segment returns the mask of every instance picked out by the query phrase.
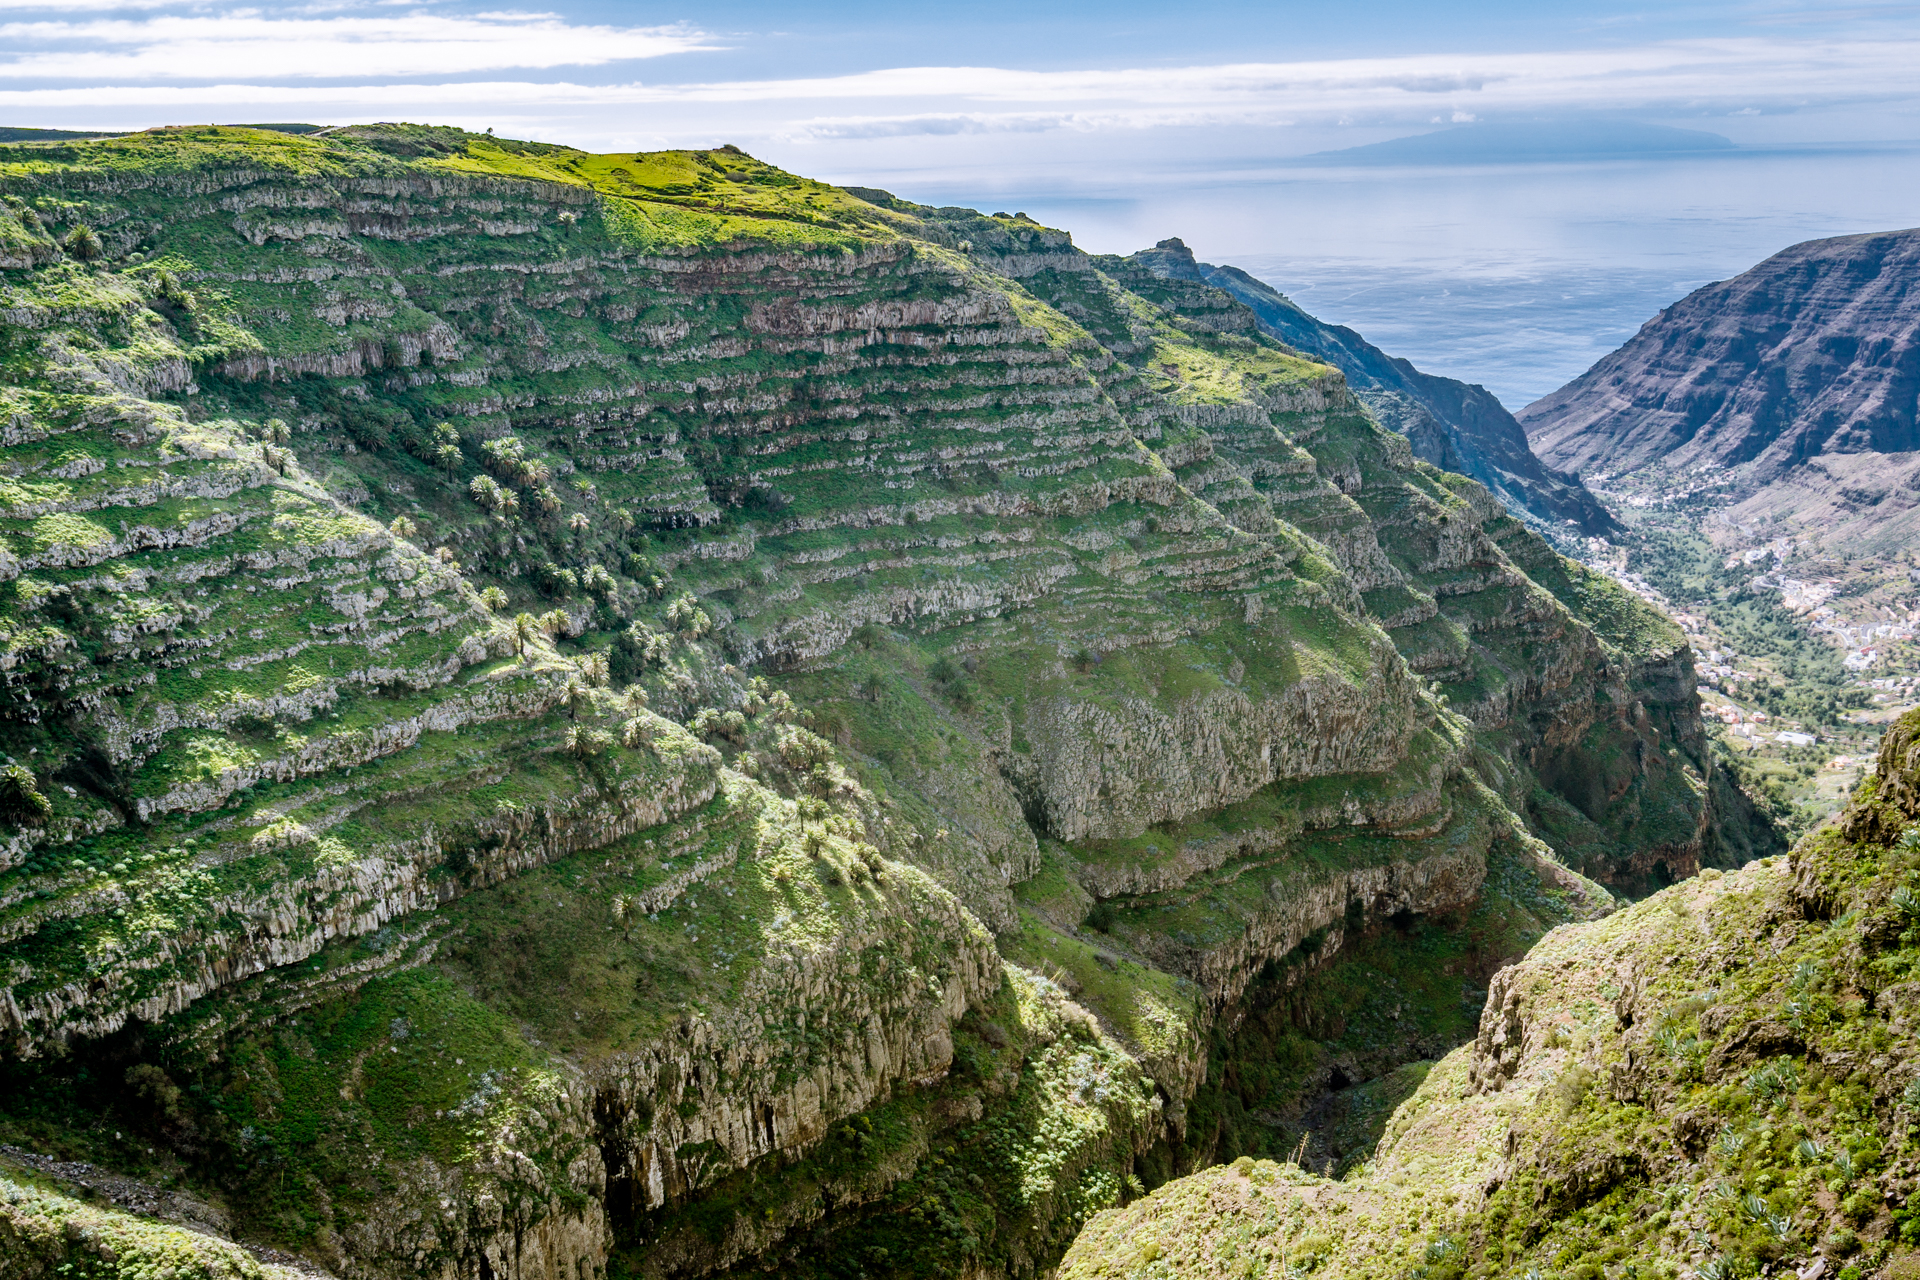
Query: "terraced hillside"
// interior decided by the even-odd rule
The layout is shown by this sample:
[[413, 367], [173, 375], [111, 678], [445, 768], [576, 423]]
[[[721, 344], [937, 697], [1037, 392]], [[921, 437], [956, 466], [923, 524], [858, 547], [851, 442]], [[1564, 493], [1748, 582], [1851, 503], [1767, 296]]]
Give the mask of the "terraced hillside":
[[[1131, 259], [1087, 257], [1059, 230], [800, 180], [732, 150], [601, 156], [414, 125], [300, 135], [210, 128], [0, 147], [0, 399], [6, 446], [0, 810], [0, 1138], [211, 1201], [232, 1231], [352, 1276], [692, 1275], [773, 1266], [794, 1274], [1030, 1274], [1051, 1267], [1084, 1217], [1174, 1173], [1292, 1130], [1261, 1108], [1325, 1087], [1347, 1042], [1325, 1035], [1280, 1078], [1223, 1078], [1245, 1018], [1344, 963], [1392, 966], [1416, 933], [1447, 976], [1427, 1037], [1458, 1030], [1460, 987], [1559, 921], [1610, 907], [1595, 879], [1631, 892], [1747, 855], [1770, 840], [1708, 754], [1683, 638], [1667, 621], [1551, 552], [1474, 482], [1421, 463], [1350, 396], [1339, 373], [1272, 340], [1229, 295]], [[64, 1229], [75, 1190], [23, 1165], [0, 1218], [50, 1268], [189, 1241], [139, 1224]], [[1419, 1055], [1387, 1033], [1339, 1060], [1365, 1075]]]

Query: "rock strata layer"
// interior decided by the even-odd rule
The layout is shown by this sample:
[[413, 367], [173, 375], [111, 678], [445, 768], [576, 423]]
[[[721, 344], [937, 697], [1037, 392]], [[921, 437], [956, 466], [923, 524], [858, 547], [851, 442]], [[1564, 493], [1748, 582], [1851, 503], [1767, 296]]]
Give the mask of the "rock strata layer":
[[1213, 1027], [1240, 1016], [1255, 974], [1337, 956], [1348, 938], [1477, 909], [1494, 859], [1566, 918], [1610, 908], [1607, 891], [1685, 875], [1768, 833], [1730, 831], [1679, 632], [1634, 599], [1555, 555], [1479, 483], [1419, 460], [1332, 368], [1287, 348], [1230, 294], [1143, 256], [1093, 258], [1029, 219], [921, 206], [795, 178], [732, 149], [604, 156], [423, 126], [373, 125], [302, 135], [213, 127], [0, 148], [5, 475], [0, 481], [0, 1051], [10, 1125], [221, 1199], [229, 1231], [352, 1278], [676, 1276], [770, 1267], [825, 1275], [852, 1249], [871, 1273], [1028, 1275], [1052, 1268], [1080, 1222], [1213, 1150], [1187, 1127]]

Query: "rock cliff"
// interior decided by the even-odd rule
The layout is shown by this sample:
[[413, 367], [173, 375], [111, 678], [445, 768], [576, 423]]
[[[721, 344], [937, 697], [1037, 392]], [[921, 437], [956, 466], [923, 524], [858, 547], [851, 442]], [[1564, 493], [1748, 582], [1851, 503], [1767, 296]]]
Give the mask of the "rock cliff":
[[1788, 856], [1755, 861], [1734, 874], [1710, 871], [1597, 922], [1561, 927], [1493, 980], [1475, 1039], [1441, 1059], [1393, 1115], [1370, 1161], [1339, 1182], [1293, 1164], [1247, 1160], [1168, 1185], [1142, 1201], [1095, 1217], [1065, 1259], [1061, 1276], [1224, 1276], [1301, 1268], [1331, 1276], [1560, 1274], [1909, 1276], [1920, 1257], [1920, 1143], [1916, 1143], [1920, 1050], [1920, 804], [1915, 803], [1920, 715], [1910, 714], [1886, 734], [1874, 774], [1839, 821], [1810, 835]]
[[1027, 1275], [1051, 1268], [1081, 1220], [1219, 1149], [1187, 1122], [1214, 1035], [1275, 985], [1260, 974], [1311, 969], [1399, 920], [1448, 920], [1528, 892], [1543, 904], [1499, 944], [1510, 955], [1549, 922], [1610, 908], [1595, 879], [1629, 891], [1685, 875], [1769, 834], [1729, 829], [1679, 632], [1632, 598], [1556, 556], [1476, 482], [1418, 460], [1329, 367], [1276, 342], [1232, 295], [1135, 258], [1085, 256], [1057, 229], [801, 180], [733, 150], [602, 156], [421, 126], [373, 125], [304, 136], [212, 127], [0, 148], [5, 465], [0, 561], [0, 1034], [6, 1137], [217, 1196], [232, 1231], [353, 1277], [691, 1276], [740, 1269]]
[[1164, 273], [1203, 281], [1228, 293], [1253, 311], [1264, 332], [1342, 371], [1350, 389], [1384, 425], [1410, 438], [1417, 457], [1442, 469], [1467, 474], [1488, 487], [1512, 508], [1550, 524], [1569, 524], [1590, 536], [1616, 530], [1617, 522], [1577, 478], [1545, 467], [1529, 446], [1525, 430], [1499, 401], [1482, 387], [1418, 371], [1408, 360], [1389, 356], [1353, 330], [1316, 319], [1276, 289], [1235, 267], [1199, 263], [1177, 238], [1139, 256]]
[[1785, 250], [1734, 279], [1705, 286], [1661, 312], [1619, 349], [1572, 382], [1519, 413], [1535, 449], [1553, 467], [1731, 500], [1728, 518], [1735, 524], [1770, 516], [1797, 526], [1796, 535], [1852, 550], [1898, 551], [1914, 543], [1920, 455], [1914, 388], [1920, 373], [1920, 308], [1913, 285], [1920, 270], [1920, 229], [1810, 241]]

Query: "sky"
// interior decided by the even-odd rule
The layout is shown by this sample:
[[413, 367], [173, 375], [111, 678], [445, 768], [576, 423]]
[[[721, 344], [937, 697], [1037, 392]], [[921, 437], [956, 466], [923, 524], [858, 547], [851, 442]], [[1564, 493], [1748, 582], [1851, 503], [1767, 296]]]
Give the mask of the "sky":
[[[1021, 211], [1068, 229], [1090, 251], [1123, 252], [1178, 234], [1206, 258], [1254, 268], [1321, 314], [1394, 339], [1389, 349], [1492, 387], [1512, 404], [1549, 390], [1638, 326], [1626, 317], [1807, 237], [1920, 223], [1920, 4], [1807, 4], [1784, 0], [1445, 4], [1385, 0], [1079, 4], [976, 0], [964, 5], [743, 0], [699, 5], [572, 2], [524, 9], [464, 0], [345, 0], [239, 5], [207, 0], [0, 0], [0, 124], [115, 130], [185, 122], [417, 120], [610, 151], [732, 143], [776, 164], [829, 181], [883, 187], [914, 200]], [[1472, 162], [1323, 164], [1316, 154], [1432, 132], [1522, 127], [1541, 134], [1523, 156], [1488, 147]], [[1556, 137], [1622, 125], [1660, 125], [1719, 134], [1729, 150], [1553, 154]]]

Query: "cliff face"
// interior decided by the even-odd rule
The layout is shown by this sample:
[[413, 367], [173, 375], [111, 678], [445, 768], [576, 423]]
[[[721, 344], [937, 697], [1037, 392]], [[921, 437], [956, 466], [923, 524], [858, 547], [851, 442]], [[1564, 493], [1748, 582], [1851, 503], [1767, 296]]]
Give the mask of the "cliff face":
[[1062, 1277], [1117, 1275], [1229, 1276], [1260, 1266], [1297, 1267], [1333, 1276], [1523, 1274], [1552, 1265], [1573, 1274], [1754, 1275], [1791, 1268], [1801, 1275], [1907, 1276], [1920, 1258], [1920, 1150], [1914, 1128], [1920, 1054], [1920, 807], [1914, 801], [1920, 716], [1910, 715], [1885, 735], [1877, 771], [1839, 823], [1815, 831], [1788, 858], [1761, 859], [1730, 875], [1710, 872], [1600, 921], [1560, 929], [1493, 980], [1476, 1038], [1439, 1061], [1393, 1115], [1370, 1162], [1342, 1182], [1291, 1165], [1246, 1161], [1183, 1180], [1090, 1222], [1061, 1267]]
[[0, 849], [0, 1027], [13, 1135], [218, 1190], [240, 1235], [270, 1239], [350, 1276], [689, 1275], [772, 1263], [819, 1271], [854, 1241], [873, 1272], [1024, 1274], [1050, 1266], [1081, 1219], [1205, 1152], [1185, 1131], [1209, 1029], [1263, 968], [1408, 916], [1457, 914], [1480, 900], [1490, 858], [1592, 911], [1609, 902], [1585, 874], [1630, 888], [1725, 856], [1684, 643], [1663, 619], [1554, 555], [1475, 482], [1419, 462], [1328, 367], [1285, 349], [1231, 295], [1138, 258], [1089, 258], [1053, 229], [808, 183], [730, 150], [610, 157], [407, 125], [306, 137], [206, 128], [2, 151], [6, 347]]
[[1587, 535], [1601, 535], [1618, 527], [1613, 518], [1576, 478], [1545, 467], [1528, 444], [1526, 433], [1512, 414], [1482, 387], [1422, 372], [1406, 360], [1389, 356], [1348, 327], [1329, 324], [1313, 317], [1273, 287], [1232, 266], [1217, 267], [1197, 262], [1183, 243], [1173, 239], [1139, 256], [1166, 275], [1203, 281], [1226, 292], [1254, 312], [1264, 332], [1342, 371], [1350, 389], [1383, 425], [1410, 438], [1416, 457], [1443, 469], [1472, 476], [1513, 507], [1552, 524], [1571, 524]]
[[1920, 308], [1912, 288], [1920, 267], [1920, 231], [1909, 230], [1808, 242], [1792, 247], [1730, 281], [1705, 286], [1651, 319], [1634, 338], [1573, 382], [1521, 411], [1528, 436], [1549, 464], [1589, 475], [1601, 473], [1659, 484], [1671, 479], [1689, 488], [1729, 485], [1733, 520], [1773, 514], [1802, 524], [1809, 537], [1880, 551], [1910, 545], [1916, 533], [1914, 491], [1920, 456], [1914, 389], [1920, 378]]

